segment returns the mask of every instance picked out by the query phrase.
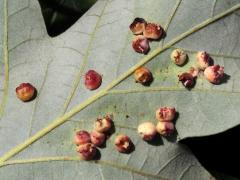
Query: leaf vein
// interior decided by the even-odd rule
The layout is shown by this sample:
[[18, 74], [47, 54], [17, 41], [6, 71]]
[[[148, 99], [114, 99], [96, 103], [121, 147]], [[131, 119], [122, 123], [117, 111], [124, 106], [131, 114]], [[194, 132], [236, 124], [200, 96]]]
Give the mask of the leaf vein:
[[19, 13], [23, 12], [24, 11], [29, 8], [29, 3], [27, 6], [22, 8], [16, 12], [15, 12], [11, 14], [10, 14], [8, 18], [11, 19], [9, 18], [13, 17]]
[[[176, 4], [175, 5], [169, 18], [164, 27], [164, 30], [166, 34], [167, 32], [169, 27], [178, 9], [182, 1], [183, 0], [177, 0]], [[166, 39], [164, 39], [159, 43], [161, 46], [161, 48], [164, 44], [164, 40]]]
[[4, 34], [3, 45], [4, 63], [4, 74], [3, 95], [2, 100], [0, 106], [0, 117], [2, 117], [5, 105], [7, 101], [8, 90], [9, 82], [9, 62], [8, 45], [8, 0], [4, 0], [4, 29], [3, 36]]
[[211, 15], [213, 18], [214, 14], [214, 11], [216, 6], [217, 0], [214, 0], [213, 3], [213, 5], [211, 11]]
[[[138, 88], [134, 89], [125, 89], [127, 90], [121, 89], [123, 90], [119, 89], [109, 91], [108, 94], [122, 94], [139, 93], [157, 92], [162, 91], [173, 91], [178, 92], [183, 91], [188, 92], [185, 88], [175, 87], [149, 87], [151, 88], [142, 89]], [[217, 93], [234, 94], [239, 94], [240, 92], [240, 91], [230, 91], [218, 89], [207, 89], [199, 88], [195, 88], [190, 91], [192, 92], [213, 93]]]
[[178, 9], [179, 8], [182, 1], [183, 0], [177, 0], [177, 1], [169, 18], [167, 22], [164, 27], [165, 32], [167, 32], [168, 28], [170, 25]]
[[34, 101], [32, 113], [30, 119], [29, 135], [29, 137], [31, 136], [32, 132], [32, 128], [34, 121], [34, 116], [36, 112], [37, 106], [38, 105], [41, 93], [46, 81], [48, 73], [49, 68], [49, 64], [50, 65], [52, 61], [51, 61], [47, 64], [45, 74], [42, 82], [38, 92], [38, 98], [37, 96], [36, 101]]
[[165, 169], [168, 165], [169, 164], [174, 160], [176, 159], [181, 155], [183, 154], [181, 153], [179, 153], [175, 155], [171, 158], [164, 164], [163, 163], [163, 167], [162, 165], [161, 167], [157, 174], [158, 174]]
[[[64, 104], [63, 111], [62, 110], [62, 115], [66, 112], [73, 97], [76, 91], [78, 86], [84, 70], [87, 65], [88, 60], [89, 56], [94, 40], [94, 38], [98, 29], [98, 27], [101, 21], [101, 19], [107, 6], [109, 1], [107, 0], [99, 16], [93, 31], [90, 36], [90, 40], [85, 54], [83, 58], [83, 63], [80, 68], [73, 83], [73, 85], [71, 91], [66, 100]], [[88, 16], [90, 16], [89, 14]]]
[[57, 47], [63, 49], [68, 49], [73, 51], [77, 53], [82, 56], [85, 56], [83, 55], [85, 54], [80, 51], [74, 48], [70, 47]]
[[[9, 161], [3, 162], [5, 163], [0, 164], [1, 167], [6, 166], [20, 164], [39, 163], [43, 162], [60, 161], [84, 161], [77, 157], [71, 157], [63, 156], [60, 156], [56, 157], [43, 157], [31, 159], [21, 159]], [[113, 162], [101, 160], [97, 160], [93, 161], [88, 161], [89, 163], [93, 163], [101, 165], [108, 166], [123, 170], [133, 173], [138, 174], [142, 176], [148, 177], [159, 178], [164, 180], [168, 180], [169, 179], [158, 175], [157, 175], [147, 172], [141, 171], [131, 167], [124, 165], [118, 164]]]
[[190, 166], [186, 167], [180, 175], [178, 179], [181, 180], [184, 176], [191, 168], [192, 167], [195, 165], [188, 165]]

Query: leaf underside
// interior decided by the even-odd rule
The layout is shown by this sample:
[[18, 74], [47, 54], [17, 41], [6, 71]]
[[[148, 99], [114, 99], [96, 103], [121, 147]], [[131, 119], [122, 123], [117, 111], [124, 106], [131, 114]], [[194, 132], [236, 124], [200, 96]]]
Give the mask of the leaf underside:
[[[0, 174], [3, 179], [76, 179], [148, 179], [208, 179], [212, 176], [203, 168], [192, 154], [186, 147], [177, 143], [178, 139], [216, 134], [222, 132], [239, 124], [238, 113], [240, 109], [238, 97], [240, 92], [239, 74], [240, 60], [240, 47], [239, 34], [240, 24], [239, 1], [235, 0], [200, 1], [196, 0], [156, 0], [98, 0], [95, 5], [70, 28], [64, 33], [54, 38], [48, 36], [38, 2], [34, 0], [5, 0], [0, 2], [0, 8], [5, 10], [0, 12], [0, 61], [2, 69], [0, 76], [0, 109], [2, 113], [0, 121], [0, 156]], [[116, 128], [115, 133], [108, 141], [106, 147], [100, 150], [101, 154], [101, 159], [93, 162], [84, 162], [77, 157], [72, 140], [75, 131], [79, 129], [91, 130], [95, 119], [108, 113], [113, 114]], [[211, 85], [201, 76], [197, 79], [197, 84], [192, 91], [187, 91], [178, 82], [177, 75], [195, 64], [195, 53], [199, 50], [206, 50], [211, 54], [216, 64], [223, 65], [230, 78], [227, 82], [217, 86]], [[135, 131], [138, 124], [147, 120], [155, 123], [154, 112], [157, 107], [165, 105], [175, 106], [179, 113], [176, 123], [177, 134], [170, 138], [159, 138], [158, 144], [149, 144], [142, 141]], [[151, 52], [146, 56], [136, 54], [131, 47], [132, 34], [127, 27], [135, 17], [143, 17], [149, 21], [158, 22], [165, 28], [167, 35], [164, 41], [151, 43]], [[150, 87], [144, 87], [135, 83], [131, 75], [136, 63], [147, 62], [146, 66], [152, 70], [154, 80]], [[15, 95], [15, 87], [22, 82], [31, 82], [38, 90], [38, 96], [34, 101], [27, 103], [20, 102]], [[114, 136], [121, 133], [126, 133], [131, 137], [135, 145], [135, 150], [132, 154], [126, 155], [117, 153], [113, 147]], [[103, 84], [98, 90], [94, 91], [85, 90], [82, 80], [83, 74], [90, 69], [94, 69], [103, 75]], [[189, 63], [183, 67], [177, 67], [170, 60], [169, 55], [176, 46], [187, 50], [189, 57]]]

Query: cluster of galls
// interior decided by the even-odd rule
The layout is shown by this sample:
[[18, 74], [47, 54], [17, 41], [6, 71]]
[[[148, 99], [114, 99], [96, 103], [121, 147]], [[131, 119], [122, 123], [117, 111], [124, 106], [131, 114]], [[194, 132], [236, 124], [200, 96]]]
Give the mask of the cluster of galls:
[[100, 119], [99, 117], [94, 124], [94, 129], [91, 133], [87, 132], [89, 131], [81, 130], [75, 133], [74, 141], [77, 146], [77, 151], [82, 159], [87, 160], [91, 160], [95, 158], [97, 151], [97, 147], [101, 147], [105, 142], [107, 138], [106, 139], [106, 134], [109, 132], [112, 127], [113, 122], [110, 116], [106, 116], [106, 117]]
[[[74, 141], [77, 146], [77, 151], [82, 160], [91, 160], [95, 158], [98, 151], [97, 147], [102, 147], [105, 143], [110, 132], [113, 126], [113, 122], [111, 117], [108, 115], [103, 118], [99, 118], [95, 121], [94, 125], [94, 129], [90, 134], [88, 131], [82, 130], [76, 132], [75, 134]], [[117, 150], [122, 153], [129, 153], [133, 145], [132, 142], [128, 136], [121, 134], [116, 137], [116, 138], [114, 143]]]
[[129, 27], [130, 29], [136, 37], [133, 39], [132, 44], [133, 49], [138, 53], [147, 54], [150, 49], [149, 40], [157, 40], [161, 38], [163, 34], [164, 30], [163, 29], [160, 25], [154, 23], [150, 23], [146, 22], [143, 18], [135, 18], [134, 20]]
[[[199, 51], [196, 56], [197, 62], [197, 66], [195, 67], [191, 67], [188, 72], [185, 72], [179, 75], [178, 76], [179, 80], [183, 85], [185, 88], [189, 89], [193, 88], [196, 82], [196, 80], [200, 72], [204, 72], [204, 75], [206, 79], [210, 82], [214, 84], [218, 84], [222, 82], [221, 81], [224, 75], [224, 67], [222, 67], [218, 65], [210, 65], [212, 64], [212, 60], [208, 53], [204, 51]], [[152, 82], [153, 78], [153, 76], [151, 72], [148, 68], [144, 67], [141, 67], [136, 70], [135, 70], [134, 74], [135, 82], [140, 83], [143, 85], [148, 85]], [[171, 59], [175, 64], [179, 66], [183, 66], [187, 62], [188, 56], [184, 50], [180, 49], [175, 49], [171, 54]]]
[[156, 119], [159, 121], [156, 126], [151, 122], [145, 122], [139, 125], [138, 128], [138, 132], [142, 139], [146, 141], [151, 141], [156, 137], [157, 133], [158, 133], [163, 136], [168, 136], [172, 135], [175, 129], [175, 127], [173, 123], [173, 121], [176, 116], [176, 111], [174, 107], [161, 107], [156, 110]]
[[[191, 67], [189, 71], [190, 72], [185, 72], [179, 75], [178, 75], [180, 83], [181, 81], [183, 85], [183, 86], [189, 89], [193, 88], [196, 82], [196, 77], [197, 79], [199, 72], [204, 72], [205, 77], [210, 83], [217, 84], [221, 83], [221, 81], [224, 75], [224, 67], [222, 67], [218, 65], [212, 65], [212, 60], [210, 56], [207, 52], [203, 51], [199, 51], [196, 56], [197, 63], [197, 67]], [[188, 57], [184, 50], [180, 49], [175, 49], [171, 54], [171, 58], [173, 62], [177, 65], [181, 66], [185, 64], [188, 58]]]
[[219, 65], [212, 65], [212, 60], [208, 53], [204, 51], [201, 51], [197, 53], [197, 59], [199, 67], [200, 70], [204, 71], [204, 75], [207, 80], [211, 83], [216, 84], [220, 84], [224, 76], [224, 67], [223, 67]]

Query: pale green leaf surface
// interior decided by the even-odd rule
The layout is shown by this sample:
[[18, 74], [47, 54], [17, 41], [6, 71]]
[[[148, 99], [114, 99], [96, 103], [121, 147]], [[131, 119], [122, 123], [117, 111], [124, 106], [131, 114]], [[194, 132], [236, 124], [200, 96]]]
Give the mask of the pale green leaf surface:
[[[240, 25], [239, 16], [236, 12], [208, 25], [201, 30], [187, 37], [174, 46], [189, 49], [189, 63], [182, 68], [174, 66], [169, 59], [170, 49], [163, 52], [146, 65], [152, 70], [155, 79], [150, 87], [143, 87], [133, 81], [131, 76], [105, 92], [104, 88], [141, 60], [145, 56], [134, 53], [131, 47], [131, 40], [133, 36], [127, 27], [135, 17], [143, 17], [150, 21], [158, 22], [164, 26], [169, 23], [165, 45], [176, 37], [204, 21], [235, 6], [239, 5], [239, 1], [230, 0], [226, 1], [221, 0], [215, 1], [184, 0], [177, 6], [178, 1], [172, 0], [147, 1], [141, 0], [100, 0], [65, 33], [52, 39], [47, 35], [38, 2], [33, 0], [17, 2], [10, 0], [8, 4], [8, 16], [4, 19], [6, 11], [1, 12], [0, 24], [1, 34], [0, 40], [1, 65], [6, 71], [1, 71], [1, 108], [4, 113], [0, 121], [0, 153], [4, 160], [3, 165], [8, 165], [0, 168], [0, 175], [6, 179], [75, 179], [109, 179], [208, 179], [210, 176], [186, 147], [178, 144], [176, 138], [182, 139], [188, 137], [209, 135], [224, 131], [239, 124], [238, 118], [240, 85], [238, 80], [239, 76], [239, 51], [240, 43], [238, 34]], [[76, 158], [75, 148], [72, 142], [74, 131], [82, 128], [91, 130], [95, 118], [108, 113], [113, 113], [116, 127], [116, 132], [107, 143], [107, 147], [101, 150], [101, 160], [94, 162], [83, 162]], [[184, 89], [177, 81], [177, 74], [186, 70], [194, 63], [194, 53], [198, 50], [206, 50], [212, 53], [215, 62], [225, 66], [226, 73], [232, 77], [227, 83], [217, 86], [213, 86], [200, 77], [195, 88], [190, 92]], [[155, 122], [154, 112], [157, 107], [163, 105], [172, 105], [176, 107], [180, 115], [176, 123], [178, 136], [168, 139], [161, 138], [157, 146], [147, 144], [140, 139], [136, 132], [136, 128], [139, 123], [148, 120]], [[89, 106], [74, 115], [70, 120], [39, 139], [30, 146], [22, 148], [22, 152], [12, 154], [6, 157], [5, 153], [35, 134], [52, 122], [55, 118], [59, 117], [87, 99], [102, 90], [106, 93], [103, 98], [95, 97], [97, 101], [91, 102]], [[38, 90], [38, 96], [34, 101], [27, 103], [20, 102], [15, 95], [15, 88], [20, 82], [30, 82], [35, 85]], [[136, 147], [134, 152], [129, 155], [118, 154], [114, 149], [113, 144], [115, 134], [125, 133], [131, 136]], [[95, 69], [103, 75], [103, 84], [98, 90], [94, 91], [85, 90], [82, 80], [82, 75], [89, 69]], [[8, 35], [8, 59], [4, 54], [6, 47], [5, 35]], [[152, 42], [151, 46], [152, 50], [162, 45], [162, 42]], [[175, 7], [179, 7], [170, 22], [169, 18], [173, 13]], [[4, 10], [4, 2], [0, 1], [0, 8]], [[8, 23], [8, 34], [3, 30]], [[8, 60], [9, 68], [5, 65]], [[6, 72], [10, 73], [8, 78]]]

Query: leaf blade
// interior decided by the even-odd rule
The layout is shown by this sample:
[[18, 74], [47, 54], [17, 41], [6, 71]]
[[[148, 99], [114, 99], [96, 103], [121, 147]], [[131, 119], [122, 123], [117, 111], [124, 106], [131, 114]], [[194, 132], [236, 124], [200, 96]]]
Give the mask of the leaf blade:
[[[58, 127], [54, 132], [50, 131], [67, 121], [73, 123], [67, 119], [75, 115], [77, 115], [76, 118], [81, 118], [88, 119], [91, 123], [94, 118], [100, 114], [110, 112], [108, 111], [120, 114], [121, 118], [117, 116], [116, 122], [120, 122], [124, 115], [124, 112], [128, 112], [128, 108], [124, 109], [124, 104], [119, 103], [122, 107], [120, 113], [113, 107], [108, 104], [116, 102], [126, 101], [124, 96], [114, 97], [110, 95], [118, 93], [120, 91], [118, 85], [121, 85], [123, 80], [124, 80], [138, 67], [148, 62], [153, 58], [157, 56], [161, 51], [164, 56], [168, 53], [165, 50], [169, 49], [174, 44], [181, 41], [181, 38], [187, 37], [194, 32], [202, 28], [216, 20], [236, 10], [234, 8], [229, 11], [222, 13], [221, 16], [216, 16], [213, 18], [211, 18], [203, 23], [183, 34], [178, 37], [172, 41], [167, 42], [167, 43], [163, 49], [159, 48], [153, 52], [148, 56], [139, 62], [134, 66], [133, 66], [125, 73], [108, 85], [104, 84], [104, 88], [96, 93], [95, 95], [90, 97], [90, 99], [84, 101], [76, 108], [66, 114], [62, 117], [58, 118], [49, 126], [41, 131], [37, 131], [41, 126], [36, 128], [40, 120], [34, 122], [34, 128], [33, 133], [38, 132], [34, 136], [30, 137], [27, 141], [11, 151], [9, 153], [2, 157], [4, 161], [9, 158], [16, 158], [12, 156], [14, 155], [23, 150], [23, 152], [16, 156], [22, 158], [23, 156], [27, 156], [31, 154], [31, 150], [33, 145], [36, 153], [35, 156], [36, 158], [39, 152], [35, 150], [41, 149], [41, 145], [45, 145], [44, 143], [42, 144], [42, 138], [45, 141], [51, 137], [52, 133], [56, 133], [63, 126]], [[77, 58], [70, 53], [75, 53], [81, 56], [81, 52], [78, 49], [76, 45], [67, 46], [69, 42], [63, 42], [68, 38], [72, 36], [68, 35], [75, 30], [74, 28], [69, 30], [69, 33], [66, 32], [66, 35], [62, 35], [59, 39], [57, 38], [53, 40], [48, 40], [48, 38], [43, 36], [45, 41], [50, 42], [55, 47], [47, 51], [48, 53], [56, 47], [62, 50], [64, 49], [67, 50], [67, 54], [71, 57]], [[127, 165], [129, 162], [132, 167], [137, 167], [137, 170], [144, 168], [148, 168], [147, 164], [148, 164], [150, 159], [154, 158], [150, 155], [145, 158], [145, 160], [141, 160], [139, 164], [136, 161], [137, 157], [137, 153], [134, 153], [128, 157], [120, 156], [113, 156], [107, 157], [108, 149], [103, 150], [104, 159], [111, 158], [116, 158], [118, 163], [122, 162]], [[184, 175], [185, 177], [185, 171], [191, 170], [190, 173], [191, 174], [194, 168], [191, 168], [191, 163], [195, 163], [198, 164], [195, 158], [191, 157], [191, 153], [189, 153], [180, 160], [189, 159], [187, 166], [183, 168], [185, 169], [179, 168], [180, 174], [177, 171], [175, 175], [180, 177]], [[150, 146], [149, 151], [157, 153], [162, 152], [164, 157], [170, 158], [166, 155], [168, 150], [166, 147], [171, 146], [171, 143], [164, 141], [165, 142], [164, 146], [160, 146], [159, 148], [155, 148]], [[19, 51], [19, 47], [21, 47], [24, 43], [29, 44], [29, 40], [21, 42], [20, 41], [20, 45], [14, 42], [14, 48], [11, 52]], [[114, 13], [109, 11], [112, 8], [117, 7], [116, 4], [122, 4], [120, 1], [110, 2], [107, 13]], [[110, 19], [112, 21], [108, 21], [101, 24], [101, 28], [109, 26], [114, 27], [115, 20]], [[74, 150], [69, 147], [70, 137], [65, 137], [64, 140], [68, 142], [65, 150], [69, 153], [74, 153]], [[169, 170], [162, 172], [158, 168], [157, 164], [148, 171], [155, 171], [153, 170], [159, 171], [160, 174], [165, 173], [168, 177], [170, 173], [171, 174]], [[107, 176], [107, 177], [111, 174], [108, 174], [106, 169], [102, 169], [101, 166], [97, 173], [102, 175], [102, 177]], [[132, 122], [129, 122], [122, 119], [122, 122], [132, 123], [132, 127], [136, 126], [139, 122], [136, 117], [132, 119]], [[127, 132], [134, 129], [124, 127], [123, 125], [119, 124], [121, 127], [118, 132], [122, 131]], [[148, 96], [143, 95], [139, 96], [134, 95], [133, 97], [127, 96], [129, 100], [134, 97], [138, 97], [142, 98], [147, 102]], [[140, 143], [136, 139], [136, 143], [140, 145], [144, 150], [148, 150], [148, 146], [146, 144]], [[174, 149], [168, 148], [172, 151], [176, 153], [181, 149], [177, 144]], [[134, 113], [140, 113], [137, 108], [131, 108], [131, 115], [134, 115]], [[126, 57], [121, 55], [129, 48], [123, 48], [119, 54], [121, 59]], [[154, 86], [151, 90], [151, 86], [149, 90], [153, 91], [160, 90], [164, 90], [165, 87], [155, 88]], [[58, 149], [57, 147], [61, 147], [60, 143], [58, 142], [56, 147], [50, 146], [50, 150]], [[79, 35], [80, 34], [84, 35], [88, 35], [88, 31], [80, 31]], [[149, 94], [150, 99], [158, 96], [153, 94], [155, 93]], [[64, 133], [61, 134], [69, 134], [70, 130], [65, 129]], [[53, 61], [52, 64], [56, 65], [63, 62], [61, 60], [57, 63]], [[149, 118], [153, 119], [152, 115], [147, 115], [143, 118]], [[149, 108], [155, 106], [153, 103], [148, 103]], [[41, 153], [50, 153], [47, 148]], [[90, 93], [83, 97], [85, 98], [79, 98], [82, 100], [92, 94]], [[27, 149], [25, 148], [36, 141], [38, 140], [36, 144], [35, 143]], [[55, 115], [58, 114], [58, 110], [53, 109]], [[41, 118], [45, 117], [49, 118], [47, 112], [45, 116], [39, 116]], [[50, 69], [49, 72], [52, 72], [52, 66], [45, 69]], [[49, 121], [44, 119], [44, 122], [40, 125], [45, 125], [43, 124]], [[113, 150], [113, 146], [109, 144], [110, 150]], [[38, 117], [39, 114], [34, 113], [34, 117]], [[159, 159], [159, 163], [163, 163], [163, 159]], [[134, 137], [134, 132], [128, 132]], [[127, 37], [125, 43], [127, 44], [129, 37]], [[208, 173], [201, 171], [204, 174], [209, 176]], [[125, 175], [130, 178], [131, 173]], [[172, 87], [165, 90], [170, 90], [176, 87]], [[60, 56], [52, 56], [53, 59]], [[89, 166], [85, 162], [83, 166]], [[97, 100], [101, 100], [96, 103], [92, 104]], [[113, 77], [107, 78], [109, 81]], [[162, 97], [165, 93], [160, 93]], [[53, 136], [50, 141], [54, 141]], [[238, 9], [238, 5], [236, 5], [235, 8]], [[46, 91], [44, 88], [40, 91]], [[78, 112], [81, 110], [82, 111], [79, 115]], [[44, 136], [50, 132], [50, 135]], [[95, 7], [99, 7], [98, 3]], [[4, 117], [5, 119], [9, 119], [10, 115], [8, 118]], [[60, 133], [57, 137], [61, 137]], [[123, 89], [124, 92], [128, 90]], [[162, 102], [169, 102], [166, 100]], [[71, 132], [75, 131], [73, 128]], [[91, 128], [87, 125], [88, 129]], [[139, 3], [142, 7], [141, 1], [140, 3]], [[43, 45], [47, 45], [44, 42]], [[46, 64], [45, 60], [43, 64]], [[133, 91], [137, 91], [134, 88]], [[99, 110], [103, 110], [100, 113]], [[173, 168], [173, 165], [169, 166]], [[83, 44], [81, 47], [84, 48]], [[135, 104], [133, 103], [131, 105], [132, 106]], [[95, 38], [99, 37], [99, 33], [97, 37]], [[41, 40], [37, 42], [42, 42]], [[76, 42], [75, 40], [71, 42]], [[48, 82], [48, 86], [49, 84], [51, 82]], [[104, 96], [106, 98], [101, 98]], [[10, 102], [15, 102], [14, 100]], [[153, 3], [152, 1], [148, 2]], [[157, 163], [155, 160], [154, 163]], [[108, 16], [108, 18], [110, 17], [112, 16]], [[63, 41], [61, 41], [62, 37]], [[46, 56], [48, 59], [50, 58]], [[173, 75], [174, 71], [171, 75]], [[129, 104], [125, 103], [128, 105], [129, 107]], [[9, 109], [8, 107], [8, 111], [10, 111]], [[41, 33], [37, 34], [40, 35]], [[90, 53], [94, 54], [93, 52]], [[109, 90], [114, 89], [111, 91]], [[97, 38], [96, 43], [98, 39]], [[142, 90], [145, 91], [145, 89]], [[140, 117], [142, 121], [142, 118]], [[106, 1], [101, 1], [104, 2]], [[124, 39], [125, 41], [125, 36]], [[63, 54], [65, 53], [60, 53]], [[53, 101], [56, 102], [58, 101]], [[181, 121], [182, 123], [182, 118]], [[65, 123], [64, 126], [65, 128]], [[202, 171], [201, 167], [200, 168]], [[32, 108], [32, 104], [31, 105]]]

